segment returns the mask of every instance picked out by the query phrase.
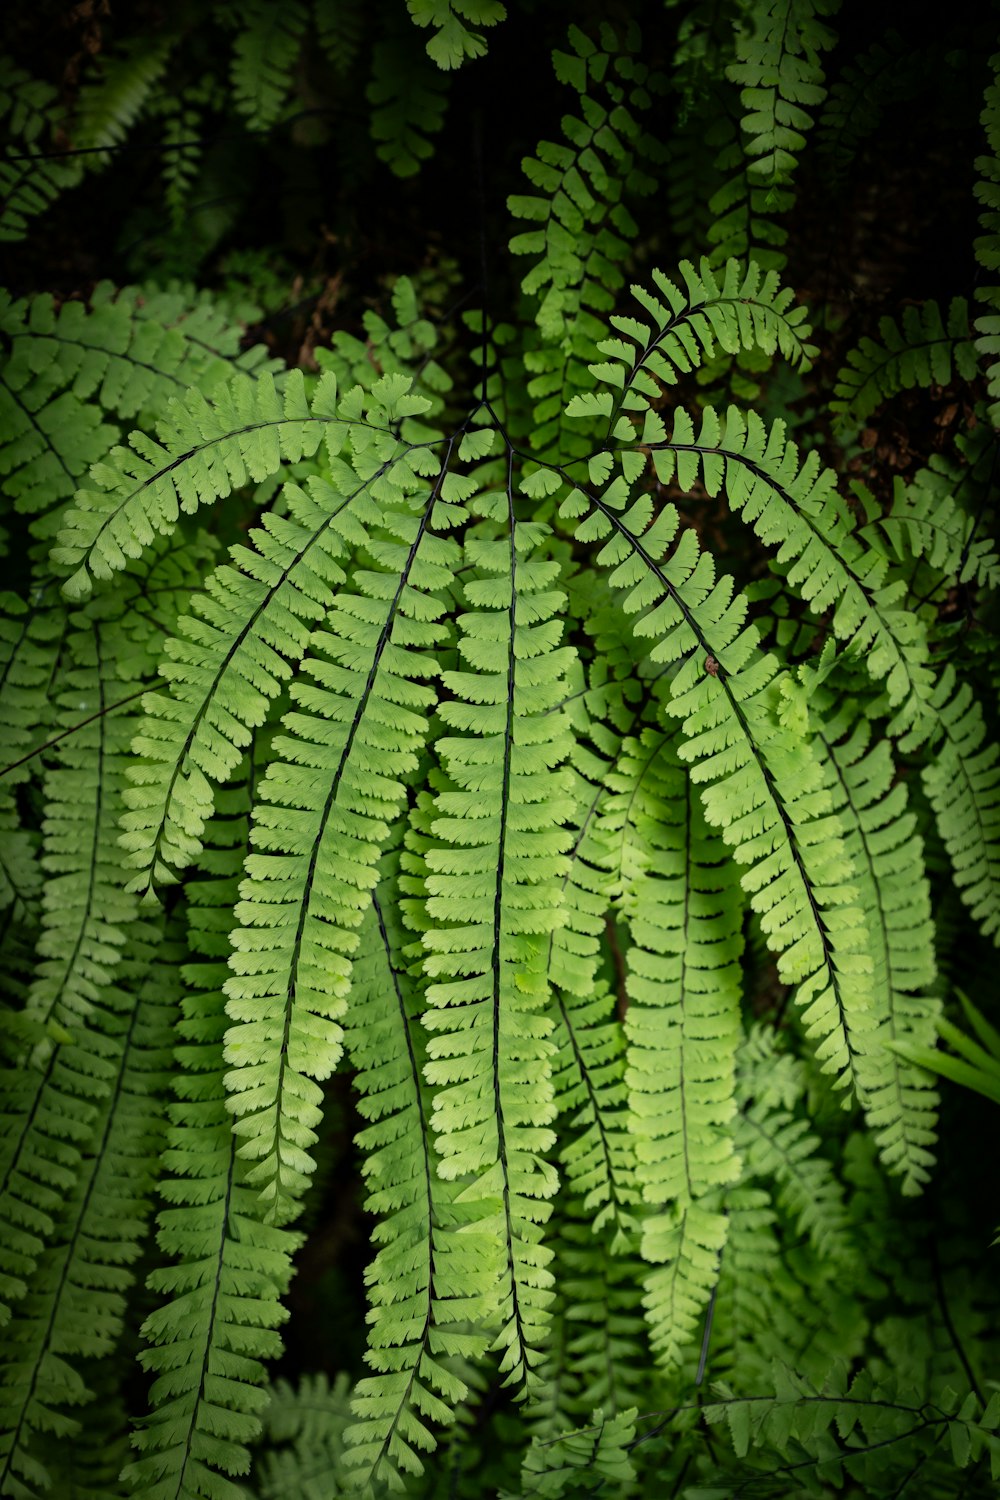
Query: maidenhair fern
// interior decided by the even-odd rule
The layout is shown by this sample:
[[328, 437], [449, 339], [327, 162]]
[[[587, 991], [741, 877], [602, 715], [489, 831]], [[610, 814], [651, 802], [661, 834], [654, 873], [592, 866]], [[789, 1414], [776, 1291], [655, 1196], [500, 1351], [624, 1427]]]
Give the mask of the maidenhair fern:
[[[634, 21], [489, 0], [300, 1], [131, 19], [75, 8], [87, 38], [56, 84], [49, 42], [29, 57], [27, 16], [0, 71], [0, 235], [11, 247], [10, 292], [0, 293], [0, 951], [0, 1495], [19, 1500], [326, 1500], [339, 1495], [469, 1496], [987, 1496], [1000, 1474], [995, 1287], [981, 1177], [992, 1107], [957, 1091], [975, 1070], [933, 1049], [939, 1035], [979, 1063], [996, 1040], [990, 988], [1000, 936], [1000, 757], [995, 650], [999, 54], [986, 17], [941, 17], [946, 37], [869, 38], [857, 7], [816, 0], [639, 5]], [[947, 261], [864, 240], [869, 212], [917, 232], [938, 197], [942, 220], [979, 226]], [[897, 115], [925, 143], [912, 198], [887, 128]], [[951, 110], [966, 166], [945, 172], [930, 140]], [[94, 203], [86, 255], [63, 231]], [[958, 998], [979, 1042], [949, 1020]]]

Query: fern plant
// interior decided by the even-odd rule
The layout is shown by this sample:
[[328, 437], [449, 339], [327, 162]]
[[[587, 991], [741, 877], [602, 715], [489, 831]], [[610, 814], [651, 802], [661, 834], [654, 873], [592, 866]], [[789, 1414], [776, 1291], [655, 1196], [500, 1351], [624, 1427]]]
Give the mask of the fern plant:
[[[485, 3], [333, 6], [212, 6], [204, 30], [114, 27], [100, 69], [60, 100], [22, 47], [0, 82], [13, 145], [2, 167], [9, 241], [72, 209], [84, 174], [36, 148], [69, 127], [93, 193], [111, 190], [145, 129], [168, 127], [159, 212], [176, 248], [130, 240], [75, 289], [18, 259], [0, 307], [0, 464], [4, 495], [0, 640], [0, 934], [4, 975], [0, 1073], [0, 1496], [178, 1500], [402, 1494], [417, 1496], [986, 1496], [1000, 1476], [995, 1280], [977, 1162], [978, 1101], [936, 1091], [934, 1037], [973, 1047], [948, 1018], [958, 1000], [988, 1045], [1000, 902], [1000, 747], [996, 741], [995, 292], [975, 278], [996, 268], [996, 57], [967, 90], [968, 199], [983, 211], [959, 280], [867, 307], [811, 297], [809, 232], [829, 159], [850, 180], [850, 101], [898, 51], [861, 37], [852, 8], [798, 1], [646, 7], [644, 28]], [[321, 137], [297, 133], [294, 99], [370, 130], [376, 150], [323, 206], [338, 214], [365, 172], [379, 172], [383, 235], [437, 176], [431, 136], [467, 150], [453, 262], [435, 236], [379, 278], [345, 208], [334, 275], [318, 255], [308, 326], [274, 294], [303, 223], [269, 257], [239, 235], [247, 204], [184, 250], [188, 198], [231, 158], [212, 122], [229, 109], [241, 192], [275, 159], [312, 184]], [[519, 181], [489, 127], [515, 52], [541, 79], [546, 26], [554, 69], [516, 135]], [[857, 127], [859, 141], [935, 96], [934, 50], [916, 38], [905, 76]], [[955, 17], [953, 43], [990, 55], [987, 21]], [[32, 190], [7, 175], [18, 156], [40, 173]]]

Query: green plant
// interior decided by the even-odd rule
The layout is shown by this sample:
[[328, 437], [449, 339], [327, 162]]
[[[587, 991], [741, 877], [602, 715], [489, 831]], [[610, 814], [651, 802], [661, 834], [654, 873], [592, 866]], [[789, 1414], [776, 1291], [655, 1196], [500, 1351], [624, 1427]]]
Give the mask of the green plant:
[[[874, 84], [900, 43], [855, 49], [827, 94], [837, 6], [810, 0], [649, 8], [645, 39], [596, 15], [555, 46], [559, 120], [543, 90], [510, 196], [511, 260], [488, 240], [484, 202], [463, 272], [436, 252], [365, 283], [366, 249], [319, 283], [310, 323], [285, 335], [279, 281], [304, 227], [257, 249], [246, 185], [294, 121], [293, 94], [347, 122], [368, 104], [373, 151], [349, 170], [422, 178], [449, 105], [479, 130], [480, 193], [495, 142], [461, 88], [507, 44], [534, 38], [532, 7], [409, 3], [415, 29], [388, 31], [390, 7], [214, 6], [207, 20], [114, 35], [101, 70], [66, 107], [18, 61], [2, 86], [12, 127], [5, 234], [23, 239], [35, 214], [70, 212], [85, 173], [35, 149], [47, 130], [72, 129], [108, 194], [137, 130], [165, 124], [167, 230], [145, 252], [128, 231], [109, 259], [125, 274], [72, 296], [21, 280], [0, 307], [0, 461], [5, 493], [0, 675], [0, 931], [5, 971], [0, 1168], [0, 1494], [198, 1500], [399, 1492], [421, 1495], [987, 1495], [1000, 1472], [995, 1280], [972, 1176], [978, 1116], [945, 1112], [925, 1065], [955, 979], [971, 989], [1000, 939], [1000, 752], [996, 740], [992, 288], [879, 312], [878, 343], [854, 307], [826, 298], [821, 333], [795, 278], [799, 191], [812, 125], [848, 183], [847, 100], [871, 86], [870, 138], [904, 101], [952, 104], [965, 61], [937, 79], [929, 44], [879, 103]], [[996, 269], [997, 55], [964, 128], [985, 135], [975, 265]], [[241, 203], [205, 233], [187, 231], [187, 195], [225, 170], [231, 129]], [[888, 463], [864, 423], [901, 410], [925, 461]], [[295, 1299], [312, 1253], [324, 1368], [302, 1357]], [[988, 21], [956, 18], [953, 55], [987, 51]], [[362, 1318], [350, 1244], [369, 1239]], [[672, 233], [658, 219], [664, 189], [687, 208]], [[329, 211], [352, 224], [350, 171]], [[704, 135], [717, 101], [724, 141]]]

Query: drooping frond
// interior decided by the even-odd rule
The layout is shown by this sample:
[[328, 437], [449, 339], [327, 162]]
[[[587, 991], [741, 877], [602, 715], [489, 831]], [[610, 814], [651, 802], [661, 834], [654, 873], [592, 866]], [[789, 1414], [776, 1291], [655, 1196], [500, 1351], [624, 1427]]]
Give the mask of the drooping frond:
[[174, 1089], [160, 1191], [168, 1205], [159, 1215], [158, 1242], [166, 1262], [150, 1274], [148, 1288], [164, 1300], [142, 1325], [147, 1347], [139, 1358], [154, 1377], [148, 1396], [152, 1408], [132, 1438], [140, 1454], [123, 1475], [142, 1500], [238, 1500], [243, 1491], [224, 1476], [248, 1473], [250, 1461], [246, 1446], [260, 1431], [260, 1414], [266, 1403], [263, 1362], [281, 1352], [277, 1329], [285, 1315], [279, 1301], [291, 1277], [291, 1256], [299, 1241], [289, 1230], [261, 1223], [255, 1190], [246, 1184], [225, 1102], [223, 1040], [227, 1025], [222, 985], [228, 972], [229, 932], [248, 826], [248, 796], [245, 782], [223, 796], [200, 863], [206, 875], [188, 888], [190, 946], [199, 959], [184, 967], [189, 992], [182, 1003]]
[[253, 1472], [255, 1489], [264, 1500], [285, 1500], [294, 1495], [297, 1500], [330, 1500], [331, 1495], [341, 1495], [351, 1484], [344, 1463], [344, 1433], [351, 1421], [350, 1390], [347, 1375], [338, 1375], [331, 1385], [324, 1374], [303, 1377], [295, 1388], [280, 1378], [270, 1388], [268, 1405], [263, 1414], [266, 1448]]
[[927, 993], [935, 977], [930, 889], [923, 867], [923, 846], [908, 808], [906, 783], [898, 779], [888, 741], [871, 744], [871, 722], [844, 707], [831, 715], [817, 732], [827, 755], [828, 779], [853, 863], [873, 961], [873, 1017], [881, 1030], [860, 1068], [867, 1112], [886, 1165], [903, 1178], [903, 1192], [916, 1193], [928, 1179], [936, 1124], [936, 1096], [927, 1074], [908, 1065], [885, 1045], [899, 1040], [931, 1044], [938, 1005]]
[[305, 0], [285, 0], [278, 7], [265, 0], [244, 0], [237, 13], [238, 31], [234, 42], [231, 63], [231, 80], [236, 107], [245, 118], [251, 130], [264, 132], [270, 129], [279, 119], [291, 89], [293, 70], [299, 55], [303, 36], [309, 17], [309, 8]]
[[605, 986], [599, 984], [585, 1000], [554, 986], [553, 1007], [554, 1036], [561, 1048], [553, 1065], [553, 1085], [557, 1107], [567, 1119], [567, 1138], [559, 1154], [566, 1180], [574, 1192], [582, 1195], [582, 1209], [594, 1234], [603, 1237], [609, 1225], [615, 1226], [607, 1248], [618, 1254], [634, 1239], [633, 1205], [637, 1197], [634, 1181], [634, 1148], [628, 1132], [625, 1078], [625, 1038], [615, 1011], [615, 1000]]
[[[788, 585], [816, 612], [832, 609], [832, 630], [863, 662], [874, 680], [885, 680], [889, 704], [897, 708], [896, 731], [922, 725], [925, 737], [934, 729], [933, 681], [927, 659], [929, 652], [921, 622], [901, 606], [899, 582], [887, 579], [887, 559], [858, 540], [832, 471], [823, 468], [814, 450], [800, 464], [797, 444], [787, 440], [784, 423], [779, 420], [768, 430], [757, 414], [730, 407], [723, 423], [711, 407], [705, 409], [696, 435], [692, 418], [677, 408], [669, 439], [656, 412], [646, 409], [640, 443], [652, 451], [655, 473], [662, 484], [674, 479], [686, 491], [699, 477], [709, 495], [724, 493], [731, 510], [744, 515], [764, 543], [777, 548]], [[635, 404], [642, 410], [648, 403], [637, 395]], [[610, 405], [610, 394], [592, 398]], [[618, 436], [627, 437], [624, 422]]]
[[937, 818], [938, 829], [952, 862], [954, 879], [963, 900], [984, 933], [1000, 945], [1000, 747], [988, 738], [982, 708], [968, 683], [960, 681], [951, 662], [942, 671], [935, 690], [935, 704], [943, 731], [943, 741], [932, 763], [923, 768], [923, 785]]
[[738, 169], [714, 196], [711, 207], [715, 220], [708, 237], [715, 247], [713, 260], [751, 257], [770, 270], [784, 266], [787, 231], [770, 220], [772, 215], [787, 212], [794, 201], [793, 177], [813, 119], [812, 111], [823, 102], [826, 92], [820, 54], [834, 46], [836, 35], [820, 18], [837, 12], [840, 0], [764, 0], [741, 24], [737, 33], [735, 59], [726, 70], [727, 77], [740, 88], [741, 121], [741, 153], [726, 153], [725, 164], [729, 171], [739, 162]]
[[633, 1238], [634, 1169], [632, 1143], [628, 1135], [624, 1076], [625, 1036], [616, 1010], [618, 1002], [599, 975], [603, 938], [617, 883], [608, 850], [603, 808], [609, 791], [608, 776], [621, 745], [622, 727], [634, 727], [645, 703], [637, 711], [627, 703], [622, 683], [604, 678], [607, 657], [596, 658], [588, 690], [583, 690], [567, 708], [577, 733], [571, 752], [576, 809], [566, 871], [561, 882], [563, 921], [549, 936], [548, 968], [557, 1054], [552, 1067], [556, 1107], [566, 1117], [570, 1132], [559, 1156], [571, 1191], [582, 1196], [582, 1212], [592, 1215], [593, 1234], [600, 1235], [613, 1223], [611, 1250], [619, 1254]]
[[570, 396], [589, 385], [586, 370], [605, 331], [604, 317], [615, 307], [616, 296], [625, 281], [624, 265], [636, 226], [627, 201], [648, 194], [654, 182], [647, 169], [658, 148], [641, 120], [652, 104], [649, 69], [636, 57], [637, 33], [619, 45], [610, 26], [604, 25], [600, 48], [575, 26], [570, 28], [571, 51], [553, 54], [557, 77], [578, 92], [580, 114], [563, 117], [564, 142], [540, 141], [537, 157], [524, 159], [523, 167], [536, 193], [512, 195], [507, 203], [514, 216], [538, 226], [514, 235], [509, 246], [514, 254], [536, 257], [521, 286], [533, 306], [540, 344], [525, 357], [532, 376], [526, 391], [534, 402], [532, 445], [537, 451], [587, 451], [579, 436], [562, 422]]
[[643, 1300], [652, 1350], [661, 1369], [669, 1373], [679, 1365], [699, 1335], [719, 1276], [720, 1259], [727, 1239], [728, 1225], [719, 1193], [707, 1194], [698, 1201], [675, 1202], [670, 1208], [656, 1215], [643, 1237], [643, 1257], [655, 1264], [645, 1275]]
[[459, 68], [466, 60], [484, 56], [488, 42], [473, 27], [489, 28], [506, 19], [506, 7], [498, 0], [407, 0], [407, 8], [414, 23], [421, 28], [432, 28], [432, 33], [425, 44], [428, 56], [443, 70]]
[[46, 778], [47, 815], [43, 824], [42, 865], [47, 874], [36, 975], [27, 1003], [27, 1015], [45, 1024], [52, 1020], [65, 1027], [83, 1020], [119, 961], [129, 925], [137, 914], [137, 902], [123, 891], [117, 841], [117, 817], [134, 719], [128, 714], [108, 712], [129, 690], [116, 669], [108, 627], [96, 619], [90, 627], [72, 632], [68, 642], [71, 664], [65, 669], [51, 730], [83, 724], [56, 746], [57, 763]]
[[101, 488], [80, 489], [66, 517], [51, 559], [56, 566], [75, 570], [63, 586], [69, 599], [87, 598], [96, 579], [108, 579], [151, 544], [157, 535], [170, 536], [180, 513], [190, 514], [251, 480], [261, 482], [277, 472], [282, 462], [295, 462], [314, 454], [325, 439], [332, 462], [338, 454], [344, 429], [335, 419], [336, 382], [322, 379], [309, 402], [300, 371], [292, 371], [279, 394], [269, 373], [256, 380], [236, 378], [209, 401], [197, 392], [169, 403], [169, 417], [159, 424], [160, 442], [138, 432], [131, 433], [131, 448], [114, 447], [106, 462], [95, 466], [91, 477]]
[[443, 1178], [469, 1182], [459, 1196], [493, 1237], [491, 1263], [500, 1328], [496, 1341], [506, 1382], [535, 1392], [552, 1278], [541, 1233], [558, 1180], [551, 1160], [554, 1111], [545, 965], [548, 935], [558, 920], [559, 884], [569, 837], [560, 826], [572, 813], [568, 781], [558, 770], [568, 751], [568, 726], [562, 713], [548, 713], [565, 695], [565, 676], [572, 653], [561, 645], [560, 595], [552, 586], [560, 569], [536, 550], [547, 528], [516, 520], [510, 478], [504, 504], [491, 511], [508, 535], [468, 535], [465, 555], [473, 573], [462, 586], [468, 610], [459, 617], [461, 669], [443, 673], [443, 685], [454, 696], [438, 709], [449, 732], [436, 746], [446, 774], [435, 796], [434, 847], [427, 848], [427, 912], [434, 924], [422, 937], [426, 948], [428, 1057], [426, 1075], [434, 1087], [433, 1120]]
[[69, 724], [76, 732], [57, 742], [44, 784], [47, 801], [40, 862], [46, 877], [35, 968], [21, 1020], [39, 1039], [29, 1063], [6, 1070], [1, 1086], [5, 1131], [0, 1200], [0, 1263], [5, 1274], [0, 1300], [4, 1303], [22, 1296], [63, 1195], [73, 1183], [80, 1155], [95, 1127], [95, 1106], [109, 1089], [102, 1040], [107, 1028], [98, 1017], [94, 1039], [89, 1036], [91, 1012], [108, 1004], [108, 988], [133, 937], [138, 904], [121, 889], [116, 820], [130, 733], [128, 718], [104, 711], [124, 695], [119, 663], [113, 656], [114, 627], [95, 616], [70, 634], [56, 698], [54, 724]]
[[446, 102], [444, 81], [439, 70], [413, 55], [408, 47], [386, 40], [375, 47], [372, 62], [373, 75], [366, 95], [372, 107], [371, 130], [378, 155], [398, 177], [411, 177], [434, 152], [431, 137], [439, 133], [443, 124]]
[[29, 603], [13, 593], [3, 594], [0, 618], [0, 690], [3, 696], [4, 713], [0, 722], [0, 767], [7, 790], [31, 773], [24, 756], [39, 739], [51, 716], [49, 689], [57, 675], [67, 624], [65, 613], [56, 597], [56, 586], [39, 586]]
[[470, 482], [448, 474], [449, 451], [429, 493], [408, 494], [419, 484], [411, 470], [383, 472], [369, 492], [384, 497], [380, 526], [365, 544], [349, 590], [344, 588], [314, 638], [291, 696], [298, 707], [287, 715], [259, 794], [241, 898], [227, 993], [232, 1027], [226, 1039], [227, 1077], [241, 1158], [254, 1162], [247, 1179], [259, 1185], [263, 1203], [279, 1223], [293, 1214], [312, 1167], [308, 1152], [318, 1114], [318, 1080], [329, 1076], [341, 1053], [341, 1028], [357, 934], [376, 879], [376, 862], [405, 797], [406, 779], [415, 769], [435, 694], [423, 679], [436, 677], [441, 668], [430, 650], [444, 639], [440, 621], [459, 556], [454, 543], [430, 530], [438, 506], [468, 490]]
[[364, 0], [312, 0], [313, 23], [319, 44], [331, 65], [339, 76], [347, 75], [356, 61], [361, 46], [364, 23]]
[[[394, 898], [396, 892], [391, 870], [386, 871], [362, 931], [352, 990], [353, 1023], [347, 1029], [347, 1052], [355, 1067], [360, 1111], [370, 1123], [357, 1140], [367, 1150], [368, 1210], [380, 1217], [373, 1239], [380, 1248], [367, 1272], [371, 1301], [367, 1361], [375, 1373], [359, 1381], [350, 1402], [357, 1419], [346, 1431], [347, 1462], [355, 1471], [353, 1483], [367, 1492], [405, 1488], [404, 1475], [424, 1472], [417, 1450], [432, 1450], [436, 1440], [430, 1427], [450, 1424], [469, 1389], [455, 1368], [456, 1360], [482, 1356], [487, 1342], [483, 1333], [464, 1327], [489, 1315], [485, 1304], [475, 1318], [476, 1255], [483, 1253], [474, 1236], [461, 1233], [462, 1209], [455, 1203], [456, 1187], [438, 1175], [428, 1117], [430, 1105], [422, 1072], [424, 1042], [418, 1021], [425, 997], [408, 972]], [[467, 1292], [459, 1297], [453, 1289], [464, 1284]]]
[[788, 1111], [772, 1108], [767, 1100], [754, 1100], [740, 1113], [736, 1135], [745, 1157], [747, 1179], [760, 1178], [772, 1179], [776, 1189], [776, 1201], [796, 1230], [809, 1236], [818, 1255], [848, 1267], [858, 1254], [851, 1234], [842, 1185], [837, 1181], [826, 1158], [819, 1153], [819, 1141], [806, 1119], [792, 1116]]
[[[163, 1123], [161, 1099], [171, 1060], [171, 1044], [177, 1009], [179, 945], [162, 939], [156, 926], [143, 931], [136, 923], [130, 933], [131, 957], [123, 966], [125, 984], [111, 991], [112, 1002], [80, 1042], [82, 1052], [92, 1052], [98, 1105], [91, 1142], [58, 1220], [58, 1229], [6, 1333], [4, 1358], [0, 1362], [0, 1493], [36, 1494], [51, 1487], [46, 1449], [52, 1438], [73, 1436], [81, 1423], [70, 1414], [94, 1398], [76, 1367], [81, 1358], [89, 1362], [108, 1356], [120, 1337], [134, 1262], [146, 1234]], [[130, 994], [129, 970], [141, 976], [138, 990]]]
[[886, 315], [879, 322], [879, 341], [865, 336], [849, 353], [838, 375], [829, 409], [837, 414], [837, 427], [843, 437], [851, 438], [876, 408], [901, 391], [919, 386], [949, 385], [955, 372], [965, 381], [973, 380], [977, 369], [977, 352], [971, 336], [967, 301], [957, 296], [949, 304], [946, 320], [936, 301], [905, 306], [900, 322]]
[[726, 1223], [715, 1211], [686, 1218], [686, 1212], [740, 1174], [730, 1123], [735, 1112], [735, 1056], [742, 1029], [740, 1019], [742, 902], [736, 875], [721, 839], [707, 828], [695, 788], [677, 757], [677, 730], [646, 730], [640, 741], [628, 741], [613, 774], [607, 820], [623, 824], [622, 837], [639, 846], [629, 858], [634, 870], [622, 896], [633, 943], [627, 955], [629, 1007], [625, 1019], [630, 1135], [635, 1145], [636, 1179], [645, 1202], [659, 1210], [642, 1218], [642, 1255], [660, 1265], [676, 1253], [678, 1261], [646, 1275], [652, 1342], [668, 1366], [694, 1328], [694, 1313], [712, 1290], [703, 1275], [707, 1261], [691, 1252], [691, 1238], [720, 1250]]

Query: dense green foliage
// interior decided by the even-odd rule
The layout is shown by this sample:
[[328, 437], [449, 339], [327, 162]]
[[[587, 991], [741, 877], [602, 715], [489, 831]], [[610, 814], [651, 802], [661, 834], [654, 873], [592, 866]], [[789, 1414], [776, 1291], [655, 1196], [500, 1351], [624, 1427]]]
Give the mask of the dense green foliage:
[[834, 0], [689, 0], [575, 8], [482, 0], [253, 0], [116, 13], [44, 3], [4, 13], [0, 194], [9, 291], [0, 294], [0, 965], [0, 1496], [62, 1500], [330, 1500], [334, 1495], [975, 1497], [994, 1494], [1000, 1466], [995, 1194], [997, 991], [1000, 897], [996, 492], [1000, 407], [1000, 70], [996, 7], [952, 7], [927, 30], [870, 32], [871, 9]]

